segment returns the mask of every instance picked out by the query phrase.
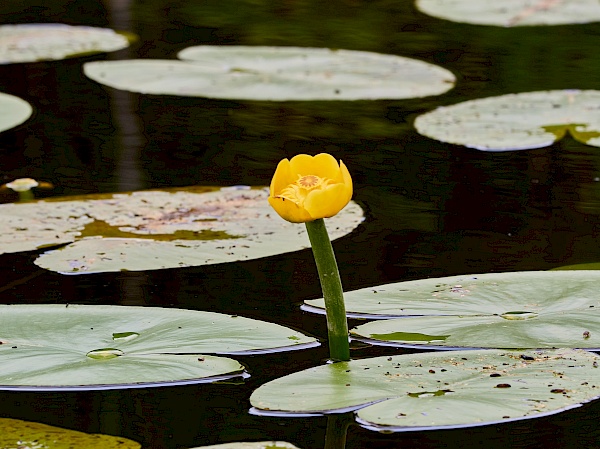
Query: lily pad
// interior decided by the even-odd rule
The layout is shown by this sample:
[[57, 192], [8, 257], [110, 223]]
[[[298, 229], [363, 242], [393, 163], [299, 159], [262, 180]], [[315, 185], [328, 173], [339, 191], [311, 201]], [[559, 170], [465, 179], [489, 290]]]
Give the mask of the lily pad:
[[10, 129], [26, 121], [33, 113], [33, 109], [29, 103], [15, 96], [2, 93], [0, 93], [0, 132]]
[[233, 442], [221, 444], [206, 446], [197, 447], [191, 449], [299, 449], [290, 443], [279, 441], [264, 441], [262, 442]]
[[[272, 210], [267, 201], [268, 191], [264, 189], [197, 187], [164, 191], [146, 191], [122, 194], [87, 196], [83, 198], [51, 200], [26, 203], [0, 204], [0, 228], [6, 231], [0, 234], [0, 252], [10, 253], [68, 244], [62, 248], [48, 251], [38, 257], [35, 263], [43, 268], [66, 274], [149, 270], [222, 263], [264, 257], [307, 248], [310, 244], [304, 227], [281, 220]], [[352, 201], [342, 212], [328, 220], [332, 238], [338, 238], [351, 232], [364, 218], [362, 209]]]
[[99, 434], [89, 434], [77, 431], [59, 428], [45, 424], [7, 418], [0, 418], [0, 447], [7, 449], [17, 448], [30, 449], [70, 449], [75, 447], [82, 448], [109, 449], [137, 449], [142, 448], [140, 444], [126, 438]]
[[494, 25], [507, 27], [541, 25], [560, 25], [586, 23], [600, 21], [600, 4], [595, 0], [571, 0], [567, 1], [555, 0], [504, 0], [500, 2], [493, 0], [416, 0], [416, 7], [424, 13], [436, 17], [457, 22], [484, 25]]
[[128, 47], [130, 38], [111, 29], [83, 26], [72, 26], [64, 24], [49, 23], [47, 24], [12, 24], [0, 26], [0, 64], [31, 62], [46, 60], [57, 60], [89, 54], [115, 51]]
[[[573, 271], [541, 271], [455, 276], [403, 282], [354, 291], [346, 295], [347, 310], [356, 316], [387, 318], [398, 316], [411, 317], [375, 321], [361, 325], [350, 331], [357, 338], [379, 344], [400, 346], [503, 348], [548, 348], [557, 347], [600, 348], [600, 298], [598, 291], [600, 272], [593, 270]], [[321, 302], [317, 300], [306, 302], [317, 307]]]
[[450, 106], [437, 108], [416, 118], [414, 126], [420, 134], [440, 141], [485, 151], [504, 151], [534, 149], [549, 146], [563, 137], [568, 132], [576, 140], [587, 145], [600, 147], [600, 91], [592, 90], [556, 90], [511, 94], [467, 101]]
[[455, 76], [446, 69], [421, 61], [393, 55], [358, 51], [316, 48], [243, 46], [198, 46], [185, 49], [177, 55], [186, 61], [158, 60], [98, 61], [84, 64], [84, 73], [97, 82], [118, 89], [148, 94], [191, 96], [226, 99], [279, 101], [296, 100], [363, 100], [411, 98], [442, 94], [452, 88], [455, 82]]
[[279, 325], [241, 317], [216, 313], [177, 309], [119, 306], [59, 305], [0, 305], [0, 390], [83, 388], [90, 389], [145, 387], [158, 385], [209, 382], [243, 375], [244, 368], [236, 360], [204, 354], [250, 354], [283, 350], [301, 349], [318, 345], [315, 339]]
[[402, 355], [341, 362], [315, 367], [280, 378], [262, 385], [249, 398], [257, 414], [298, 413], [327, 413], [356, 410], [358, 422], [366, 427], [375, 426], [377, 430], [392, 431], [435, 429], [462, 426], [474, 426], [511, 421], [556, 413], [573, 408], [597, 398], [600, 394], [597, 387], [600, 373], [597, 367], [600, 358], [592, 353], [580, 350], [558, 350], [517, 352], [496, 350], [451, 351]]

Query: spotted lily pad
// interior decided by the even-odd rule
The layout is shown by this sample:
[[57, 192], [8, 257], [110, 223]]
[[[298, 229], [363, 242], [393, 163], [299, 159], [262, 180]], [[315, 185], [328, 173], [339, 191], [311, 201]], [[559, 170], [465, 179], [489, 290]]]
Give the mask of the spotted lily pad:
[[[202, 265], [253, 259], [310, 247], [305, 228], [282, 220], [273, 212], [267, 201], [268, 193], [265, 189], [235, 188], [195, 188], [160, 191], [146, 191], [122, 194], [87, 196], [82, 198], [7, 204], [0, 205], [0, 228], [6, 231], [0, 234], [0, 252], [20, 252], [56, 245], [66, 245], [61, 248], [44, 252], [35, 262], [38, 266], [61, 273], [74, 274], [127, 270], [134, 271]], [[338, 238], [351, 232], [363, 219], [362, 209], [352, 201], [342, 212], [328, 220], [332, 238]]]
[[118, 33], [111, 29], [82, 26], [74, 26], [53, 23], [55, 24], [12, 24], [0, 26], [0, 64], [31, 62], [46, 60], [58, 60], [88, 54], [114, 51], [128, 47], [130, 39], [123, 34]]
[[512, 351], [490, 350], [448, 351], [372, 358], [323, 365], [289, 375], [264, 384], [251, 395], [250, 400], [257, 414], [298, 413], [326, 413], [357, 410], [357, 420], [366, 427], [373, 426], [384, 431], [421, 430], [432, 427], [437, 428], [480, 425], [517, 420], [560, 412], [597, 398], [600, 394], [598, 390], [600, 356], [582, 350], [564, 349], [541, 351]]
[[84, 64], [84, 73], [93, 80], [113, 88], [148, 94], [159, 94], [229, 99], [278, 101], [293, 100], [365, 100], [411, 98], [442, 94], [453, 87], [456, 79], [452, 73], [440, 67], [421, 61], [398, 56], [358, 51], [316, 48], [244, 46], [198, 46], [185, 49], [177, 55], [186, 61], [156, 60], [98, 61]]
[[41, 389], [48, 390], [66, 388], [128, 388], [132, 387], [206, 382], [242, 376], [244, 368], [236, 360], [205, 354], [249, 354], [283, 350], [300, 349], [318, 345], [315, 339], [279, 325], [237, 316], [189, 310], [143, 307], [73, 305], [1, 305], [0, 310], [0, 389]]
[[29, 103], [17, 97], [11, 95], [0, 93], [0, 132], [10, 129], [26, 121], [32, 115], [33, 110]]
[[109, 449], [137, 449], [142, 448], [140, 444], [122, 437], [97, 434], [89, 434], [77, 431], [55, 427], [45, 424], [7, 418], [0, 418], [0, 447], [6, 449], [71, 449], [75, 447], [80, 448]]
[[[600, 281], [600, 271], [582, 270], [578, 271], [538, 271], [456, 276], [408, 281], [349, 292], [346, 296], [347, 309], [351, 315], [377, 318], [408, 317], [373, 321], [356, 327], [350, 333], [356, 338], [378, 344], [397, 346], [504, 348], [548, 348], [557, 347], [600, 348], [600, 297], [597, 292]], [[322, 306], [321, 300], [307, 301], [311, 306]]]
[[432, 16], [457, 22], [485, 25], [494, 25], [506, 27], [540, 25], [557, 25], [586, 23], [600, 21], [600, 4], [595, 0], [504, 0], [500, 2], [493, 0], [416, 0], [416, 7], [423, 12]]
[[511, 94], [468, 101], [445, 107], [441, 107], [416, 118], [414, 125], [420, 134], [440, 141], [464, 146], [485, 151], [499, 151], [522, 150], [546, 147], [563, 137], [568, 131], [574, 139], [587, 145], [600, 147], [600, 91], [592, 90], [554, 90]]

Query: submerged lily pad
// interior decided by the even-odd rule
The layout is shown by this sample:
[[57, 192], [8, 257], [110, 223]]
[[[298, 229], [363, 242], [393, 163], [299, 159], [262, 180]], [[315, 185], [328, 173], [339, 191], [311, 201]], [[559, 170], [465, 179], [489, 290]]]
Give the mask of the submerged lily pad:
[[[359, 339], [392, 346], [461, 347], [494, 348], [546, 348], [559, 347], [600, 348], [600, 297], [597, 292], [600, 281], [600, 271], [541, 271], [455, 276], [402, 282], [346, 293], [347, 310], [354, 316], [389, 318], [395, 316], [410, 317], [374, 321], [352, 329], [352, 335]], [[311, 306], [321, 306], [321, 300], [307, 301]]]
[[113, 449], [137, 449], [142, 448], [140, 444], [126, 438], [99, 434], [89, 434], [39, 423], [7, 418], [0, 418], [0, 447], [6, 449], [69, 449], [76, 448]]
[[297, 447], [290, 443], [279, 441], [264, 441], [262, 442], [233, 442], [214, 445], [197, 447], [191, 449], [298, 449]]
[[358, 51], [316, 48], [244, 46], [198, 46], [185, 49], [177, 55], [186, 61], [160, 60], [99, 61], [84, 64], [84, 73], [93, 80], [114, 88], [147, 94], [160, 94], [229, 99], [278, 101], [295, 100], [366, 100], [411, 98], [442, 94], [452, 88], [455, 82], [455, 76], [446, 69], [418, 60], [398, 56]]
[[463, 426], [474, 426], [523, 419], [560, 412], [597, 398], [600, 394], [597, 387], [600, 373], [597, 367], [600, 357], [592, 353], [580, 350], [565, 349], [560, 350], [513, 352], [496, 350], [450, 351], [382, 357], [329, 364], [294, 373], [267, 383], [256, 389], [249, 399], [257, 414], [298, 413], [326, 413], [355, 410], [359, 423], [366, 427], [375, 426], [377, 430], [396, 431]]
[[82, 26], [72, 26], [64, 24], [49, 23], [47, 24], [12, 24], [0, 26], [0, 64], [31, 62], [46, 60], [58, 60], [82, 55], [120, 50], [129, 46], [129, 39], [123, 34], [118, 33], [111, 29]]
[[504, 0], [500, 2], [493, 0], [416, 0], [416, 7], [424, 13], [436, 17], [457, 22], [485, 25], [493, 25], [509, 27], [517, 26], [574, 24], [600, 21], [600, 5], [597, 0], [571, 0], [567, 1], [555, 0]]
[[461, 145], [484, 151], [499, 151], [522, 150], [546, 147], [561, 139], [568, 132], [579, 142], [600, 148], [600, 91], [592, 90], [556, 90], [521, 93], [472, 100], [445, 107], [441, 107], [417, 117], [414, 124], [417, 131], [423, 135], [444, 142]]
[[2, 93], [0, 93], [0, 132], [10, 129], [26, 121], [32, 115], [33, 110], [30, 104], [18, 97]]
[[[137, 271], [221, 263], [264, 257], [310, 247], [305, 227], [283, 221], [272, 210], [267, 202], [268, 192], [264, 189], [236, 188], [196, 188], [161, 191], [146, 191], [122, 194], [88, 196], [81, 198], [5, 204], [0, 205], [0, 228], [4, 230], [0, 235], [0, 252], [8, 253], [32, 250], [55, 245], [68, 245], [42, 254], [34, 263], [44, 268], [66, 274], [77, 274], [126, 270]], [[351, 202], [342, 212], [329, 219], [331, 237], [335, 239], [347, 234], [363, 221], [363, 211], [356, 203]]]
[[306, 348], [317, 345], [315, 339], [280, 325], [236, 316], [188, 310], [144, 307], [71, 305], [1, 305], [0, 313], [0, 389], [41, 389], [48, 390], [66, 388], [125, 388], [156, 385], [207, 382], [243, 375], [244, 367], [234, 360], [204, 354], [246, 354]]

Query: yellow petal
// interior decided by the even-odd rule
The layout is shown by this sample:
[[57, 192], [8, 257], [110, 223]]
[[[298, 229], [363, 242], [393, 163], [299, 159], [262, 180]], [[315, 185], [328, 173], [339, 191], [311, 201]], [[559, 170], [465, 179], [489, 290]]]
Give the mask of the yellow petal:
[[340, 169], [342, 177], [342, 181], [343, 183], [347, 188], [348, 201], [352, 198], [353, 192], [353, 184], [351, 176], [345, 164], [340, 160]]
[[270, 187], [270, 196], [273, 197], [278, 195], [281, 191], [281, 190], [297, 180], [297, 176], [291, 173], [290, 162], [288, 159], [284, 159], [279, 162], [271, 182]]
[[326, 153], [321, 153], [313, 157], [305, 154], [296, 155], [290, 160], [291, 170], [295, 174], [303, 176], [310, 175], [315, 175], [322, 178], [334, 179], [339, 178], [340, 169], [338, 163], [334, 157]]
[[269, 197], [268, 199], [269, 203], [278, 214], [284, 219], [290, 222], [297, 223], [301, 223], [311, 221], [315, 219], [305, 210], [292, 201], [281, 198]]
[[314, 190], [309, 192], [304, 202], [304, 207], [309, 215], [314, 219], [331, 217], [335, 215], [347, 205], [350, 199], [351, 195], [348, 194], [348, 187], [343, 184], [340, 183], [327, 186], [324, 190]]

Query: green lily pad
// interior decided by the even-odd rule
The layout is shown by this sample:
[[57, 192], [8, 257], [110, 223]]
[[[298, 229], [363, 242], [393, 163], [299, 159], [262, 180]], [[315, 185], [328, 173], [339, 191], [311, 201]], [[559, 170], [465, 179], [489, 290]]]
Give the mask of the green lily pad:
[[196, 447], [191, 449], [298, 449], [297, 446], [290, 443], [279, 441], [265, 441], [261, 442], [233, 442], [221, 444], [206, 446]]
[[31, 62], [46, 60], [57, 60], [89, 54], [115, 51], [128, 47], [130, 38], [123, 34], [110, 29], [82, 26], [73, 26], [55, 23], [53, 24], [12, 24], [0, 26], [0, 64]]
[[29, 103], [15, 96], [2, 93], [0, 93], [0, 132], [13, 128], [26, 121], [33, 113], [33, 109]]
[[357, 51], [318, 48], [241, 46], [198, 46], [185, 49], [177, 55], [186, 61], [160, 60], [98, 61], [84, 64], [84, 73], [97, 82], [118, 89], [147, 94], [159, 94], [229, 99], [278, 101], [295, 100], [366, 100], [411, 98], [442, 94], [452, 88], [455, 82], [455, 76], [445, 69], [422, 61], [391, 55]]
[[77, 431], [59, 428], [45, 424], [7, 418], [0, 418], [0, 447], [6, 449], [69, 449], [76, 448], [113, 449], [141, 449], [141, 444], [125, 438], [98, 434], [89, 434]]
[[[108, 195], [94, 195], [73, 199], [66, 198], [36, 202], [0, 204], [0, 211], [0, 252], [10, 253], [33, 250], [50, 246], [66, 245], [59, 249], [46, 251], [34, 262], [45, 269], [66, 274], [149, 270], [222, 263], [264, 257], [307, 248], [310, 244], [304, 227], [284, 221], [273, 212], [267, 201], [268, 190], [240, 186], [239, 188], [216, 188], [198, 187]], [[347, 234], [359, 225], [364, 218], [362, 209], [352, 201], [343, 211], [328, 220], [331, 237], [335, 239]]]
[[450, 106], [437, 108], [416, 118], [414, 126], [420, 134], [440, 141], [485, 151], [504, 151], [534, 149], [549, 146], [563, 137], [568, 132], [576, 140], [587, 145], [600, 147], [600, 110], [597, 106], [600, 101], [600, 91], [592, 90], [556, 90], [511, 94], [467, 101]]
[[1, 305], [0, 313], [0, 390], [29, 388], [50, 390], [64, 388], [127, 388], [141, 386], [206, 382], [243, 375], [244, 367], [234, 360], [204, 354], [249, 354], [282, 350], [301, 349], [317, 345], [315, 339], [279, 325], [237, 316], [188, 310], [142, 307], [72, 305]]
[[593, 353], [580, 350], [564, 349], [559, 350], [517, 352], [496, 350], [447, 351], [383, 357], [335, 363], [316, 367], [276, 379], [263, 385], [252, 393], [250, 400], [257, 414], [298, 413], [326, 413], [357, 410], [357, 421], [365, 427], [376, 426], [377, 430], [396, 431], [463, 426], [475, 426], [541, 416], [564, 411], [597, 398], [600, 394], [597, 387], [600, 380], [599, 357]]
[[[408, 346], [500, 348], [548, 348], [557, 347], [600, 348], [600, 298], [598, 291], [600, 272], [593, 270], [563, 271], [541, 271], [455, 276], [402, 282], [349, 292], [345, 297], [349, 315], [375, 318], [408, 317], [374, 321], [358, 326], [350, 332], [358, 339], [391, 346]], [[306, 301], [313, 307], [322, 304], [320, 300]]]
[[600, 21], [600, 4], [595, 0], [571, 0], [567, 1], [547, 0], [504, 0], [500, 2], [492, 0], [416, 0], [416, 6], [421, 12], [436, 17], [457, 22], [484, 25], [493, 25], [506, 27], [540, 25], [558, 25], [586, 23]]

